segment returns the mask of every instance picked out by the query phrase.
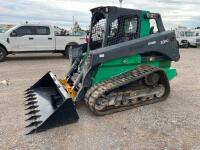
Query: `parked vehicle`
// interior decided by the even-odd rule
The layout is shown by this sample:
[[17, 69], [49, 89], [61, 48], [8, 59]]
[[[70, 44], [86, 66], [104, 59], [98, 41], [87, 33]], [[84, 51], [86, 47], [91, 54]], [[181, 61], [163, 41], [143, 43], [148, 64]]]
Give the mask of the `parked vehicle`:
[[200, 29], [198, 28], [192, 31], [196, 32], [195, 33], [196, 37], [197, 46], [200, 45]]
[[190, 31], [181, 31], [178, 35], [176, 34], [177, 41], [179, 46], [182, 47], [188, 48], [188, 47], [192, 46], [196, 46], [196, 42], [195, 33]]
[[192, 47], [196, 47], [200, 42], [200, 38], [199, 33], [195, 32], [197, 31], [187, 29], [187, 28], [180, 27], [175, 30], [177, 42], [180, 48], [181, 47], [186, 47], [184, 48]]
[[20, 24], [22, 25], [17, 25], [2, 34], [0, 34], [0, 61], [6, 60], [5, 59], [8, 54], [27, 53], [45, 53], [49, 52], [54, 53], [61, 53], [65, 55], [68, 59], [68, 52], [71, 47], [75, 47], [81, 44], [86, 43], [86, 37], [80, 36], [74, 36], [66, 35], [64, 30], [60, 31], [56, 28], [55, 30], [55, 27], [50, 25], [32, 24]]

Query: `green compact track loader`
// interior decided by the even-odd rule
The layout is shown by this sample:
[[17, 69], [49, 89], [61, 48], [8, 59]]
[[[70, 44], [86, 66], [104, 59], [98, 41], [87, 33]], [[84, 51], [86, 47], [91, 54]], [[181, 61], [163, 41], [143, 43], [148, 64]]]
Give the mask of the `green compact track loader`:
[[[77, 113], [75, 105], [80, 101], [84, 100], [89, 109], [96, 115], [105, 115], [126, 110], [131, 108], [163, 101], [169, 96], [170, 90], [169, 80], [172, 80], [177, 74], [176, 69], [171, 67], [171, 61], [178, 61], [180, 57], [174, 31], [165, 31], [160, 14], [147, 11], [122, 8], [112, 7], [98, 7], [91, 10], [92, 14], [90, 29], [90, 35], [87, 43], [80, 46], [70, 51], [71, 68], [68, 72], [65, 79], [58, 80], [52, 72], [49, 72], [36, 83], [25, 91], [26, 99], [25, 103], [27, 112], [26, 115], [31, 116], [26, 120], [30, 123], [26, 126], [30, 129], [28, 133], [34, 133], [58, 126], [78, 121], [79, 117]], [[153, 27], [149, 26], [151, 21], [155, 21], [157, 28], [157, 32], [153, 32]]]

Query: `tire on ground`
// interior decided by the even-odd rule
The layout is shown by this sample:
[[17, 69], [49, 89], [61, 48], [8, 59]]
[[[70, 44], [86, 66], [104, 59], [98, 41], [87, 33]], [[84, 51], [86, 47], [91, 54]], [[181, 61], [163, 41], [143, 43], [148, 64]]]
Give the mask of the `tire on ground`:
[[190, 44], [187, 40], [187, 43], [185, 47], [185, 48], [189, 48], [190, 46]]
[[188, 40], [181, 40], [181, 44], [182, 42], [181, 47], [182, 48], [189, 48], [190, 46], [190, 44]]
[[78, 45], [79, 44], [73, 43], [75, 44], [67, 45], [64, 52], [63, 53], [64, 56], [68, 59], [69, 59], [69, 50], [74, 47]]
[[7, 54], [6, 50], [2, 47], [0, 47], [0, 62], [3, 62], [5, 59], [7, 55]]

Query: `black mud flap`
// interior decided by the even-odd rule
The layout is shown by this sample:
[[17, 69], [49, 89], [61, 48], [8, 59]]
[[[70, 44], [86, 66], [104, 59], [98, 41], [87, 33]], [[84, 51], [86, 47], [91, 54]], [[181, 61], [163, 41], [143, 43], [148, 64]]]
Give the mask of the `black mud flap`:
[[31, 87], [25, 91], [25, 99], [26, 97], [25, 104], [26, 108], [24, 109], [28, 111], [25, 115], [30, 116], [25, 120], [30, 123], [26, 126], [26, 127], [30, 129], [27, 134], [36, 133], [34, 132], [39, 132], [52, 128], [60, 126], [67, 124], [73, 123], [78, 121], [79, 117], [74, 104], [71, 97], [68, 94], [52, 72], [48, 72], [47, 74], [43, 76], [40, 80]]

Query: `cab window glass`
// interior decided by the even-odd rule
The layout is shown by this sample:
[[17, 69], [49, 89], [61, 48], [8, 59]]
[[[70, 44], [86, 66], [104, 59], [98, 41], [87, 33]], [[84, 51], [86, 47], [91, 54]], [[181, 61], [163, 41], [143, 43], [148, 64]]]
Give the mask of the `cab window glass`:
[[35, 35], [49, 35], [50, 34], [50, 30], [49, 27], [41, 26], [37, 26], [33, 27], [35, 28]]
[[137, 29], [138, 21], [137, 17], [130, 17], [126, 19], [125, 20], [125, 25], [124, 29], [125, 29], [124, 33], [126, 34], [133, 33], [137, 33]]
[[138, 17], [136, 16], [128, 15], [126, 16], [121, 16], [116, 19], [110, 24], [109, 29], [108, 35], [107, 38], [107, 46], [108, 46], [124, 42], [134, 39], [136, 39], [138, 36]]
[[111, 23], [110, 29], [108, 37], [113, 37], [117, 35], [118, 29], [118, 19], [117, 19]]
[[185, 33], [186, 35], [186, 37], [191, 37], [195, 36], [195, 32], [191, 32], [189, 31]]
[[15, 32], [17, 35], [18, 36], [31, 35], [33, 34], [32, 29], [32, 27], [30, 26], [21, 26], [23, 27], [19, 27], [19, 28], [15, 30]]
[[151, 19], [150, 22], [150, 34], [153, 34], [158, 32], [158, 29], [157, 24], [155, 19]]

